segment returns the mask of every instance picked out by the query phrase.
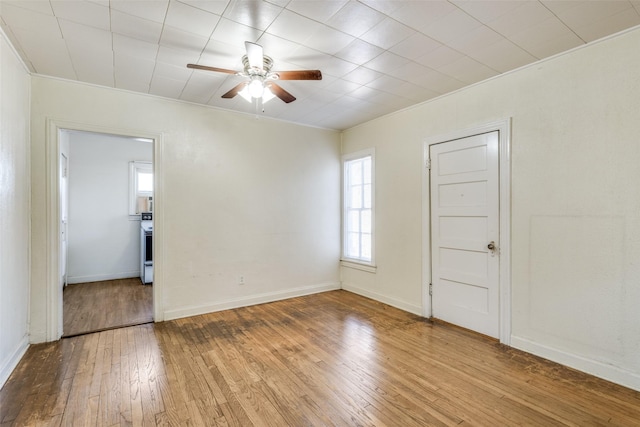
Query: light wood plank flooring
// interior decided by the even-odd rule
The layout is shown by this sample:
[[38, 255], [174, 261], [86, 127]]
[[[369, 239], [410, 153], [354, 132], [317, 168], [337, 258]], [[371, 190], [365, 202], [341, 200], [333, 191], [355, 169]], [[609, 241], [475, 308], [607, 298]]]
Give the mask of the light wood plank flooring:
[[104, 330], [112, 328], [138, 324], [153, 321], [152, 285], [142, 285], [139, 278], [122, 279], [69, 285], [64, 289], [63, 298], [63, 329], [65, 337], [84, 333]]
[[460, 425], [509, 426], [513, 425], [628, 426], [640, 425], [640, 393], [503, 346], [490, 339], [452, 326], [434, 323], [345, 291], [335, 291], [272, 303], [160, 323], [113, 330], [32, 346], [0, 393], [0, 425], [57, 425], [294, 426], [417, 426]]

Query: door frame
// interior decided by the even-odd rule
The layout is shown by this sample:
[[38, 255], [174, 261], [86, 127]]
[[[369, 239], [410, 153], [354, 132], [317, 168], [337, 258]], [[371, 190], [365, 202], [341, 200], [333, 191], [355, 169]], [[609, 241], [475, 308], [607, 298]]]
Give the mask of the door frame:
[[432, 297], [429, 292], [429, 286], [432, 282], [431, 253], [431, 235], [430, 216], [431, 212], [430, 193], [430, 179], [429, 158], [430, 146], [441, 143], [495, 131], [499, 131], [499, 221], [500, 243], [499, 292], [499, 339], [501, 344], [510, 345], [511, 337], [511, 191], [511, 117], [505, 119], [466, 129], [426, 138], [423, 143], [422, 201], [422, 315], [428, 318], [432, 317]]
[[162, 171], [163, 135], [161, 133], [139, 130], [115, 128], [48, 118], [46, 122], [46, 130], [45, 175], [47, 179], [46, 190], [46, 212], [45, 216], [47, 257], [46, 262], [46, 341], [54, 341], [59, 340], [63, 333], [63, 289], [60, 285], [60, 205], [60, 147], [61, 131], [66, 130], [81, 131], [116, 135], [126, 137], [153, 139], [154, 205], [154, 237], [153, 241], [154, 263], [153, 308], [154, 322], [164, 321], [163, 296], [164, 279], [163, 274], [164, 255], [163, 244], [163, 225], [164, 213]]

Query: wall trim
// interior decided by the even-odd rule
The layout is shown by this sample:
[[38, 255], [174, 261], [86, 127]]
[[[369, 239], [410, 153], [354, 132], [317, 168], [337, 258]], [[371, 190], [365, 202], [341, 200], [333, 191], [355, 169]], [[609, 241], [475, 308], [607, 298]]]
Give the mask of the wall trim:
[[420, 316], [422, 316], [422, 306], [409, 303], [375, 292], [363, 288], [344, 282], [342, 284], [342, 289], [386, 304], [407, 312]]
[[511, 117], [466, 129], [458, 130], [446, 134], [429, 137], [424, 140], [423, 147], [422, 188], [422, 308], [421, 316], [432, 317], [432, 299], [428, 292], [428, 285], [431, 281], [431, 267], [430, 202], [430, 174], [425, 162], [429, 159], [429, 149], [430, 145], [494, 131], [499, 131], [499, 203], [500, 261], [499, 296], [500, 312], [499, 339], [502, 344], [510, 345], [511, 335], [511, 147]]
[[80, 276], [67, 276], [67, 284], [74, 284], [103, 281], [133, 278], [140, 278], [140, 271], [133, 271], [131, 272], [123, 272], [119, 273], [98, 275]]
[[549, 360], [578, 370], [612, 382], [640, 392], [640, 375], [634, 372], [622, 369], [612, 365], [590, 359], [548, 346], [544, 345], [523, 337], [513, 336], [511, 339], [511, 346], [515, 348]]
[[[162, 160], [163, 134], [156, 132], [141, 130], [116, 128], [86, 123], [82, 123], [47, 117], [45, 137], [46, 217], [45, 223], [46, 231], [46, 306], [44, 341], [57, 341], [63, 334], [63, 300], [59, 261], [60, 251], [59, 163], [60, 143], [60, 134], [62, 130], [82, 131], [151, 139], [154, 141], [153, 147], [154, 157], [154, 229], [153, 250], [155, 255], [154, 266], [154, 275], [153, 298], [154, 321], [163, 321], [163, 265], [164, 261], [163, 238], [163, 225], [164, 213], [163, 209]], [[42, 341], [39, 336], [32, 335], [32, 341], [37, 342]]]
[[327, 283], [294, 288], [282, 291], [269, 292], [243, 297], [229, 299], [214, 303], [164, 311], [164, 320], [171, 320], [199, 315], [243, 307], [278, 301], [313, 294], [341, 289], [340, 282], [331, 282]]
[[7, 359], [0, 367], [0, 388], [2, 388], [28, 349], [29, 347], [29, 338], [28, 334], [25, 334], [19, 344], [16, 348]]

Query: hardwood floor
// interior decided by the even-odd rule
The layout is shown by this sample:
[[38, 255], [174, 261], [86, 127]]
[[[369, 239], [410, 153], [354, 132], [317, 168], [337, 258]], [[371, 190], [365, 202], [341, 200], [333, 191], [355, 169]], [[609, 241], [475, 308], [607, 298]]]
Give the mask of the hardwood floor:
[[137, 324], [153, 321], [152, 285], [142, 285], [139, 278], [124, 279], [68, 285], [64, 290], [63, 325], [64, 336], [71, 336], [84, 333]]
[[57, 425], [294, 426], [399, 426], [476, 425], [491, 426], [536, 425], [543, 426], [640, 425], [640, 393], [503, 346], [483, 336], [448, 325], [438, 324], [345, 291], [332, 292], [160, 323], [110, 330], [31, 347], [0, 393], [0, 425]]

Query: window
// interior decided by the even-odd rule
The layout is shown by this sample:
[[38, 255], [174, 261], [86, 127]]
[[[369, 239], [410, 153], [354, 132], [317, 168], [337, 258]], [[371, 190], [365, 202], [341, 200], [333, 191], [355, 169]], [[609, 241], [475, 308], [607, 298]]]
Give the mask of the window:
[[129, 215], [138, 215], [142, 212], [153, 212], [153, 167], [151, 162], [131, 161], [129, 171], [130, 182], [129, 201]]
[[343, 157], [344, 166], [343, 175], [344, 186], [343, 193], [343, 256], [345, 260], [369, 264], [373, 264], [373, 250], [374, 246], [373, 231], [373, 209], [374, 205], [373, 188], [374, 154], [373, 150], [366, 150]]

